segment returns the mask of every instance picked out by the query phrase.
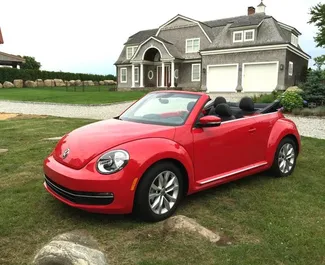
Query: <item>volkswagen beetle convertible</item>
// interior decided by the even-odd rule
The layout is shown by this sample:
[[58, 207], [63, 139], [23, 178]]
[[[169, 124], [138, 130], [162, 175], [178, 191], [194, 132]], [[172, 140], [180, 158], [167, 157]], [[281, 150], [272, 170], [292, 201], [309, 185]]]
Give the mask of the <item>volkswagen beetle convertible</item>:
[[135, 213], [146, 221], [161, 221], [171, 216], [185, 196], [263, 171], [271, 171], [275, 177], [285, 177], [293, 173], [300, 148], [300, 136], [294, 123], [282, 115], [280, 103], [276, 101], [270, 104], [255, 104], [250, 97], [243, 97], [239, 103], [226, 102], [225, 98], [217, 97], [214, 101], [205, 93], [164, 90], [149, 93], [134, 103], [119, 116], [87, 125], [66, 134], [58, 143], [53, 151], [44, 161], [45, 188], [49, 193], [62, 202], [74, 207], [91, 212], [118, 214]]

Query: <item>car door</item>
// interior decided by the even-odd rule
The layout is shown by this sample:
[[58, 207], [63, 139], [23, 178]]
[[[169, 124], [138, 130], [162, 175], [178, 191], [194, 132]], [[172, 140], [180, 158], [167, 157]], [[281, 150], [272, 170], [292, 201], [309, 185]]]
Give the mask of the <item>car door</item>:
[[255, 119], [250, 117], [236, 120], [222, 122], [220, 126], [207, 128], [195, 128], [192, 130], [193, 136], [193, 153], [196, 182], [200, 182], [215, 178], [222, 178], [233, 171], [240, 170], [253, 164], [256, 162], [255, 156], [252, 154], [257, 147], [254, 144], [254, 139], [256, 131], [255, 124]]

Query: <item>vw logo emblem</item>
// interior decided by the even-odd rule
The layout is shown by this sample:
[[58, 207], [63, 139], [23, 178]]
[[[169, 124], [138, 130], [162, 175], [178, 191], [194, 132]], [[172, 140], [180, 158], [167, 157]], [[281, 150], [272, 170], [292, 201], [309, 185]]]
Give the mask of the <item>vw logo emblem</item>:
[[63, 153], [62, 157], [63, 157], [64, 160], [68, 155], [70, 151], [70, 150], [68, 147]]

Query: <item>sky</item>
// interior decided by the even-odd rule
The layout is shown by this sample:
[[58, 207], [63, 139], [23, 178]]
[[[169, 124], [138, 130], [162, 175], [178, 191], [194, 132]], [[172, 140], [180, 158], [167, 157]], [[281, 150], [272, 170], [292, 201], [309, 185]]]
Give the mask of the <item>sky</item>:
[[[233, 0], [229, 1], [207, 0], [194, 1], [170, 0], [159, 1], [147, 0], [119, 0], [115, 1], [101, 0], [0, 0], [1, 13], [0, 18], [0, 25], [5, 44], [0, 45], [0, 51], [13, 54], [31, 56], [42, 64], [41, 70], [99, 74], [116, 74], [115, 62], [118, 58], [128, 37], [141, 30], [157, 28], [178, 14], [183, 15], [201, 21], [205, 21], [247, 14], [247, 6], [257, 7], [261, 0]], [[299, 42], [304, 51], [313, 57], [325, 54], [324, 49], [315, 47], [314, 37], [317, 31], [316, 27], [307, 23], [310, 17], [309, 12], [310, 8], [320, 2], [324, 4], [324, 0], [263, 0], [266, 6], [266, 14], [271, 15], [277, 20], [295, 27], [302, 33]], [[310, 60], [310, 67], [313, 67], [313, 60]]]

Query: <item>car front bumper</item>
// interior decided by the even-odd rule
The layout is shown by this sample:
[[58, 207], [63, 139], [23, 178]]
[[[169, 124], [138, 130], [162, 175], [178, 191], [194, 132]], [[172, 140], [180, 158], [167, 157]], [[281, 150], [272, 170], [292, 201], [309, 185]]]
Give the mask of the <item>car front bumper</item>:
[[137, 181], [137, 177], [133, 177], [129, 166], [129, 170], [124, 169], [112, 175], [101, 175], [95, 170], [94, 163], [90, 163], [85, 167], [79, 170], [73, 169], [61, 164], [54, 159], [53, 156], [49, 156], [44, 162], [43, 171], [44, 169], [44, 187], [49, 193], [57, 199], [66, 204], [76, 208], [91, 212], [113, 214], [127, 214], [132, 212], [134, 195], [134, 182]]

